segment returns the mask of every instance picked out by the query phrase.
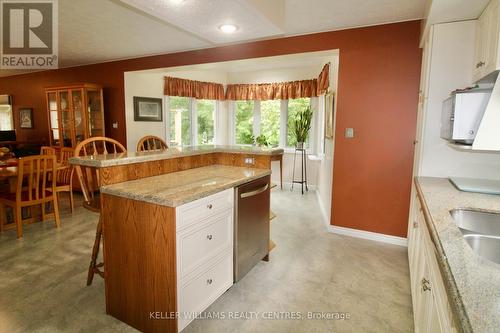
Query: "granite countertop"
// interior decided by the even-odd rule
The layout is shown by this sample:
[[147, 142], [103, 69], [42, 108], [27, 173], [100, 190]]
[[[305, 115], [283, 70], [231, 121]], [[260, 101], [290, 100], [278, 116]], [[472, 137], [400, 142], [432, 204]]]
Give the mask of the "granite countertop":
[[92, 167], [106, 167], [144, 162], [162, 160], [181, 157], [214, 153], [218, 152], [243, 154], [262, 155], [277, 155], [285, 153], [282, 148], [272, 148], [252, 146], [209, 145], [201, 146], [174, 147], [161, 151], [139, 152], [129, 152], [114, 154], [79, 157], [73, 157], [69, 159], [70, 163], [80, 165]]
[[203, 167], [156, 176], [104, 186], [99, 190], [103, 193], [164, 206], [175, 207], [248, 182], [271, 174], [271, 170], [217, 165]]
[[453, 304], [458, 319], [465, 332], [494, 332], [499, 330], [500, 326], [500, 265], [482, 258], [475, 254], [463, 238], [461, 233], [450, 215], [450, 211], [457, 208], [470, 208], [479, 210], [500, 212], [500, 196], [465, 192], [460, 191], [451, 184], [448, 179], [438, 178], [418, 177], [416, 181], [417, 189], [425, 201], [424, 209], [431, 220], [429, 224], [429, 230], [437, 249], [438, 261], [441, 267], [450, 299]]

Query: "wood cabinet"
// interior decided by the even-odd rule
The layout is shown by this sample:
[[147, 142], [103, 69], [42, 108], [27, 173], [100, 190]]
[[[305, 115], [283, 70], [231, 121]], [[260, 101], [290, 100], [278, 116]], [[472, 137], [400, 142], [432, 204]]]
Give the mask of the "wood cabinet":
[[408, 228], [408, 251], [410, 271], [411, 288], [413, 307], [415, 331], [424, 333], [429, 332], [457, 332], [453, 318], [452, 312], [437, 259], [435, 247], [428, 230], [420, 199], [416, 195], [413, 199], [412, 216]]
[[475, 57], [473, 79], [477, 81], [497, 70], [500, 69], [500, 52], [498, 52], [500, 36], [500, 0], [491, 0], [477, 21], [476, 36]]
[[85, 83], [79, 84], [46, 88], [45, 90], [47, 106], [50, 145], [62, 147], [74, 147], [80, 142], [90, 137], [101, 136], [105, 136], [103, 98], [102, 87], [94, 84]]

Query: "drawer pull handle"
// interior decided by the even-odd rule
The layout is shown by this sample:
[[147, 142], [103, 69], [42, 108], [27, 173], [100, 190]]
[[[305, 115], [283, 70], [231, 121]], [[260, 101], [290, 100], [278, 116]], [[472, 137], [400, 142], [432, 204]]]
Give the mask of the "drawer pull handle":
[[208, 209], [212, 209], [213, 208], [212, 204], [208, 204], [207, 207]]
[[213, 236], [211, 235], [207, 235], [207, 238], [208, 240], [212, 240]]
[[207, 279], [207, 284], [210, 285], [211, 285], [213, 281], [210, 277], [210, 279]]

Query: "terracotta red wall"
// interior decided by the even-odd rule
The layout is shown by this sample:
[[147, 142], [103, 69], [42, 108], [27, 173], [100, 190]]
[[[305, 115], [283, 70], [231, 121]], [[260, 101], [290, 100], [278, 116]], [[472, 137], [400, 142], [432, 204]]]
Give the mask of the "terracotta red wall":
[[[134, 59], [0, 78], [0, 94], [13, 94], [16, 124], [18, 124], [17, 111], [20, 107], [33, 107], [35, 116], [35, 130], [18, 130], [18, 139], [23, 140], [47, 140], [48, 132], [43, 87], [78, 82], [89, 82], [102, 84], [104, 88], [106, 128], [107, 135], [126, 144], [124, 104], [124, 72], [127, 71], [270, 56], [333, 49], [340, 49], [340, 61], [338, 94], [337, 127], [335, 142], [332, 224], [405, 237], [409, 201], [418, 94], [421, 53], [418, 47], [420, 21], [408, 22], [254, 42], [215, 48]], [[343, 138], [344, 127], [354, 127], [356, 138], [347, 140]], [[119, 129], [113, 129], [110, 125], [115, 121], [119, 121]]]

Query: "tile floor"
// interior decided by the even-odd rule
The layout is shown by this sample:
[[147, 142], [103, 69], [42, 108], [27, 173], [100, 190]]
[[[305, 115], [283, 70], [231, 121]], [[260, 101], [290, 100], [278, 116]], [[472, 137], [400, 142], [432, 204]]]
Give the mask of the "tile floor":
[[[254, 316], [256, 311], [259, 319], [196, 319], [183, 332], [413, 332], [413, 325], [407, 256], [406, 248], [326, 233], [314, 191], [302, 196], [299, 191], [294, 192], [273, 190], [272, 206], [278, 217], [272, 221], [272, 237], [278, 246], [271, 254], [271, 261], [258, 264], [245, 278], [231, 288], [209, 308], [207, 314], [218, 312], [226, 317], [240, 315]], [[15, 239], [15, 230], [0, 235], [0, 332], [136, 332], [134, 329], [105, 314], [104, 281], [97, 277], [90, 288], [85, 285], [88, 262], [98, 216], [79, 207], [71, 217], [67, 205], [63, 204], [61, 210], [63, 220], [61, 230], [55, 230], [52, 222], [33, 224], [25, 228], [25, 237], [21, 240]], [[346, 320], [315, 320], [267, 319], [273, 316], [299, 315], [306, 316], [308, 312], [343, 313], [350, 315]]]

